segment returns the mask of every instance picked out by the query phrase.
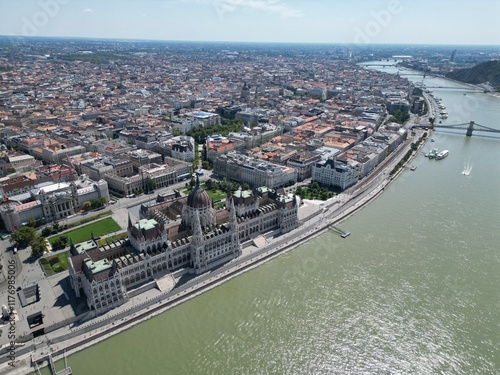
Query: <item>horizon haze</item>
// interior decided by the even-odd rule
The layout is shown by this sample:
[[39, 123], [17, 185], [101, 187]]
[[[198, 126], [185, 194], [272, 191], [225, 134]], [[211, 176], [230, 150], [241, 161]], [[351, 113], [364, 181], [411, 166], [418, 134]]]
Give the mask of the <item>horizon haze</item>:
[[489, 0], [468, 1], [464, 0], [423, 1], [399, 0], [359, 0], [351, 2], [310, 0], [311, 1], [289, 0], [146, 0], [142, 2], [110, 0], [105, 2], [64, 0], [25, 0], [21, 8], [18, 2], [0, 0], [0, 36], [97, 38], [172, 41], [286, 43], [401, 44], [464, 45], [500, 45], [500, 28], [495, 29], [487, 25], [495, 25], [500, 15], [500, 2]]

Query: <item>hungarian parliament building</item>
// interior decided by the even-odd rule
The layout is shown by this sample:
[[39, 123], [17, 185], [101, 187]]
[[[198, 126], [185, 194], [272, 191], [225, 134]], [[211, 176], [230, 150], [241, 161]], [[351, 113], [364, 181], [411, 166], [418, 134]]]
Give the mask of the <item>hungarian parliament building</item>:
[[210, 197], [197, 181], [196, 185], [187, 197], [182, 197], [177, 193], [172, 196], [159, 196], [156, 203], [141, 206], [141, 219], [134, 223], [128, 218], [128, 239], [105, 245], [99, 245], [97, 240], [93, 238], [85, 242], [70, 245], [69, 271], [70, 283], [78, 298], [84, 298], [89, 309], [101, 314], [126, 302], [131, 294], [155, 286], [155, 281], [171, 273], [179, 271], [198, 275], [240, 256], [242, 252], [241, 243], [252, 239], [262, 234], [271, 232], [277, 235], [291, 231], [298, 226], [298, 206], [296, 198], [283, 195], [274, 190], [263, 187], [252, 190], [239, 190], [227, 197], [224, 209], [216, 210]]

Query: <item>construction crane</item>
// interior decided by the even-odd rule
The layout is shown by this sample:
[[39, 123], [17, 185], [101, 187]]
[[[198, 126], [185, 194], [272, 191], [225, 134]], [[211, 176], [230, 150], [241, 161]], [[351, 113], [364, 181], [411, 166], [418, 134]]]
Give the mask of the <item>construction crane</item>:
[[0, 188], [0, 193], [3, 197], [4, 203], [7, 209], [7, 213], [6, 217], [7, 221], [5, 224], [7, 230], [12, 230], [16, 229], [14, 226], [14, 220], [12, 216], [14, 211], [13, 207], [11, 205], [9, 197], [4, 191], [3, 188]]

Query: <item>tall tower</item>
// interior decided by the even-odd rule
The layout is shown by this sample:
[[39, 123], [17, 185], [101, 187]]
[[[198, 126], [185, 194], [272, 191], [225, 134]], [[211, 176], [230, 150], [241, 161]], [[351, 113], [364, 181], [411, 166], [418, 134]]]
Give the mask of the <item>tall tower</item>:
[[250, 99], [250, 90], [246, 82], [245, 82], [243, 87], [241, 91], [241, 100], [245, 101], [249, 101]]
[[234, 204], [234, 198], [233, 200], [231, 196], [230, 201], [231, 201], [229, 215], [229, 225], [231, 232], [231, 242], [233, 249], [233, 256], [236, 257], [240, 255], [241, 253], [241, 249], [239, 241], [239, 233], [237, 219], [236, 214], [236, 210]]
[[193, 220], [193, 231], [191, 244], [192, 248], [192, 252], [194, 252], [191, 257], [194, 261], [194, 265], [195, 273], [198, 274], [204, 272], [206, 267], [206, 262], [205, 247], [202, 229], [201, 227], [199, 215], [195, 210]]
[[450, 59], [451, 62], [454, 62], [456, 58], [457, 50], [458, 49], [454, 49], [451, 54]]

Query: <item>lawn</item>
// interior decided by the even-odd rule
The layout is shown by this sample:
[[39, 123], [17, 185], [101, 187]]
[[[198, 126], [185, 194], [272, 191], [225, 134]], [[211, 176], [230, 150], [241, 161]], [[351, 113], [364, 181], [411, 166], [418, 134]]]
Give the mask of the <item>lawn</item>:
[[213, 201], [217, 201], [226, 198], [226, 193], [220, 190], [218, 190], [214, 191], [206, 189], [206, 191], [212, 200]]
[[67, 232], [49, 238], [49, 242], [53, 245], [56, 239], [62, 236], [66, 236], [73, 241], [74, 244], [89, 240], [92, 232], [96, 238], [97, 237], [110, 233], [121, 230], [121, 227], [111, 218], [106, 218], [106, 219], [95, 222], [89, 224]]
[[46, 274], [48, 276], [64, 271], [68, 269], [68, 255], [69, 251], [67, 251], [45, 258], [41, 258], [40, 263]]

